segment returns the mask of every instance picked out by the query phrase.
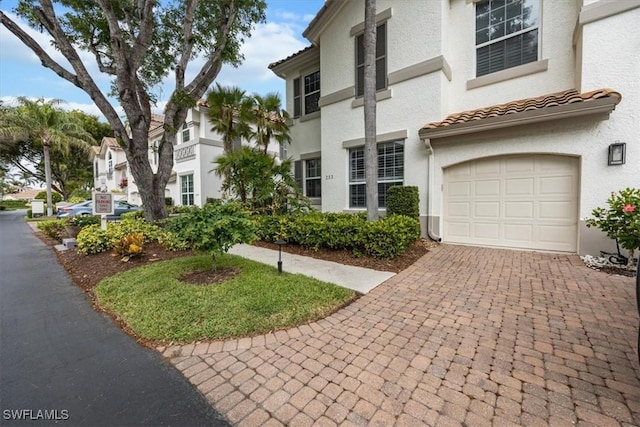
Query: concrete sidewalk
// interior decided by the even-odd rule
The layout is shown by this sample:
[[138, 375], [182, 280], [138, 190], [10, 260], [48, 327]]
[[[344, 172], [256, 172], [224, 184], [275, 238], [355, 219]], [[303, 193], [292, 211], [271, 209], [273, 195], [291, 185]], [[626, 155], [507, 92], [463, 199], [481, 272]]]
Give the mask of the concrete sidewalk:
[[[395, 275], [393, 272], [378, 271], [359, 267], [344, 265], [332, 262], [288, 253], [282, 252], [283, 271], [291, 273], [299, 273], [341, 286], [365, 294]], [[279, 251], [243, 244], [234, 246], [229, 250], [230, 254], [236, 255], [266, 264], [277, 266], [278, 256]]]

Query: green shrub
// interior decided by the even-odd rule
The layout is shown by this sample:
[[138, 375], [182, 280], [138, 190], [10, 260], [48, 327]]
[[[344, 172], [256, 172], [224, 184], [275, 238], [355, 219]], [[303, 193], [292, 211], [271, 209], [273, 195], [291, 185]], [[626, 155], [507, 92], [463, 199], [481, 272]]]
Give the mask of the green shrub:
[[92, 199], [92, 192], [88, 190], [80, 189], [76, 189], [69, 194], [69, 200], [67, 201], [71, 202], [71, 198], [72, 199], [77, 199], [80, 201], [76, 202], [72, 202], [73, 203], [77, 203], [85, 200], [89, 200]]
[[72, 216], [69, 216], [64, 219], [66, 225], [70, 226], [85, 227], [89, 225], [98, 224], [98, 226], [101, 222], [100, 216], [94, 215], [76, 215]]
[[71, 197], [66, 201], [69, 203], [73, 204], [80, 203], [88, 199], [85, 199], [80, 197], [74, 196], [75, 197]]
[[102, 230], [101, 225], [90, 225], [82, 229], [77, 236], [77, 249], [80, 254], [87, 255], [104, 252], [108, 250], [113, 246], [109, 239], [107, 230]]
[[140, 211], [136, 211], [126, 212], [122, 213], [120, 217], [122, 219], [140, 219], [144, 218], [144, 211], [142, 210], [138, 210]]
[[603, 231], [610, 238], [616, 240], [625, 249], [629, 250], [629, 264], [633, 263], [634, 254], [635, 250], [640, 249], [640, 189], [627, 188], [617, 192], [612, 192], [606, 202], [608, 206], [606, 209], [601, 207], [596, 208], [592, 210], [593, 218], [587, 218], [585, 221], [587, 227], [596, 227]]
[[[59, 192], [52, 191], [52, 202], [54, 205], [59, 202], [62, 201], [62, 196]], [[46, 191], [41, 191], [36, 195], [35, 199], [40, 200], [45, 200], [45, 202], [47, 198], [46, 194]]]
[[403, 253], [411, 243], [420, 238], [420, 226], [418, 220], [402, 215], [390, 215], [380, 220], [366, 223], [360, 234], [360, 243], [365, 254], [378, 258], [393, 258]]
[[1, 202], [0, 201], [0, 206], [2, 206], [6, 208], [7, 209], [21, 209], [25, 208], [27, 204], [27, 200], [5, 200]]
[[393, 186], [388, 189], [387, 196], [387, 214], [392, 215], [394, 214], [407, 216], [419, 220], [419, 195], [417, 186]]
[[61, 236], [65, 233], [65, 224], [64, 220], [53, 219], [55, 220], [46, 220], [38, 222], [37, 227], [46, 235], [51, 238], [55, 240], [60, 240]]
[[26, 214], [28, 219], [31, 219], [33, 216], [32, 209], [28, 209]]
[[0, 211], [2, 211], [6, 210], [6, 206], [2, 205], [0, 205]]
[[279, 239], [292, 243], [315, 249], [322, 248], [351, 250], [356, 256], [365, 254], [379, 258], [393, 258], [403, 253], [410, 244], [419, 238], [420, 234], [419, 221], [403, 215], [391, 215], [374, 222], [367, 222], [365, 213], [357, 214], [312, 212], [305, 214], [265, 216], [255, 218], [258, 228], [257, 235], [262, 240], [274, 242]]
[[245, 211], [236, 202], [226, 204], [206, 204], [201, 208], [194, 208], [184, 214], [171, 218], [166, 222], [168, 230], [174, 232], [179, 238], [188, 243], [194, 249], [207, 252], [212, 258], [213, 271], [216, 269], [216, 256], [227, 252], [230, 247], [238, 243], [247, 243], [255, 239], [255, 224], [251, 220], [249, 213]]
[[172, 197], [165, 197], [165, 206], [172, 206], [174, 205]]
[[[156, 225], [150, 224], [143, 219], [124, 219], [119, 222], [111, 222], [107, 224], [107, 230], [102, 230], [100, 226], [96, 224], [87, 226], [81, 230], [77, 238], [77, 242], [78, 252], [82, 254], [87, 255], [103, 252], [112, 249], [114, 245], [125, 237], [132, 234], [138, 233], [142, 233], [146, 243], [154, 241], [163, 242], [172, 242], [172, 237], [167, 235], [169, 232]], [[178, 243], [174, 243], [170, 249], [174, 250], [178, 249], [182, 249]]]

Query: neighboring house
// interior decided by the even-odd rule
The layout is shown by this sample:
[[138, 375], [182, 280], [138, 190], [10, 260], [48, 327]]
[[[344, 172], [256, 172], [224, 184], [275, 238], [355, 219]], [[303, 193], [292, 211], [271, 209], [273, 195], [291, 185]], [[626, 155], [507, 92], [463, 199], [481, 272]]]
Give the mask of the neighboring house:
[[4, 195], [3, 200], [23, 200], [27, 202], [32, 202], [40, 192], [45, 191], [44, 189], [25, 189], [20, 192], [9, 194]]
[[[636, 24], [640, 21], [640, 0], [479, 0], [405, 1], [377, 0], [377, 133], [379, 168], [379, 198], [382, 212], [386, 202], [386, 189], [397, 184], [418, 186], [423, 234], [451, 243], [594, 254], [616, 247], [600, 230], [586, 228], [584, 221], [595, 207], [603, 205], [612, 191], [639, 185], [640, 55]], [[311, 42], [311, 46], [269, 66], [275, 74], [286, 80], [286, 106], [293, 120], [288, 154], [296, 160], [295, 173], [304, 190], [325, 211], [360, 211], [365, 209], [364, 159], [363, 60], [364, 0], [327, 0], [303, 34]], [[616, 157], [609, 166], [609, 152]]]
[[[223, 197], [221, 178], [214, 173], [214, 160], [224, 153], [221, 136], [211, 130], [211, 125], [206, 115], [207, 109], [205, 102], [200, 100], [188, 113], [181, 130], [177, 133], [174, 148], [174, 163], [173, 170], [165, 191], [165, 196], [171, 199], [173, 204], [180, 206], [192, 205], [203, 206], [208, 199], [219, 199]], [[119, 198], [138, 205], [142, 204], [138, 188], [128, 166], [125, 153], [114, 138], [104, 138], [97, 154], [91, 154], [94, 165], [94, 185], [96, 189], [113, 192]], [[157, 171], [158, 161], [157, 148], [163, 133], [163, 116], [153, 115], [149, 135], [149, 161], [153, 171]], [[278, 145], [274, 143], [269, 148], [269, 154], [277, 155], [279, 151]]]

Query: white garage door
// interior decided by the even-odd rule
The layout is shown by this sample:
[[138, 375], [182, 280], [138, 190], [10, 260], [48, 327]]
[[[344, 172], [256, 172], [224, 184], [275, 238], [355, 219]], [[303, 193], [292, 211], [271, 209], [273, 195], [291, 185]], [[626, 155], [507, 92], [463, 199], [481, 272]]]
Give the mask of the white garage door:
[[454, 243], [556, 251], [575, 252], [577, 243], [578, 198], [579, 190], [578, 158], [553, 155], [520, 155], [480, 159], [452, 166], [444, 170], [444, 241]]

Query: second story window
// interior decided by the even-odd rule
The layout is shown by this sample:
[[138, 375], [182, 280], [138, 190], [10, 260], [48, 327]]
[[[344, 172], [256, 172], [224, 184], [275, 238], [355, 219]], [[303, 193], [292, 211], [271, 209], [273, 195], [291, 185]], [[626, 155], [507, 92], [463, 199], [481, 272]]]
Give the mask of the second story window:
[[320, 94], [320, 71], [316, 71], [306, 75], [302, 78], [295, 78], [293, 82], [294, 86], [293, 95], [294, 93], [294, 117], [298, 117], [312, 113], [320, 110], [319, 104]]
[[484, 0], [476, 4], [476, 77], [481, 76], [538, 60], [540, 9], [540, 0]]
[[183, 143], [189, 141], [191, 138], [190, 129], [186, 122], [185, 124], [184, 122], [182, 129], [182, 141]]
[[[376, 91], [387, 89], [387, 62], [386, 23], [377, 26], [376, 41]], [[356, 97], [360, 97], [364, 95], [364, 35], [362, 34], [356, 37]]]

